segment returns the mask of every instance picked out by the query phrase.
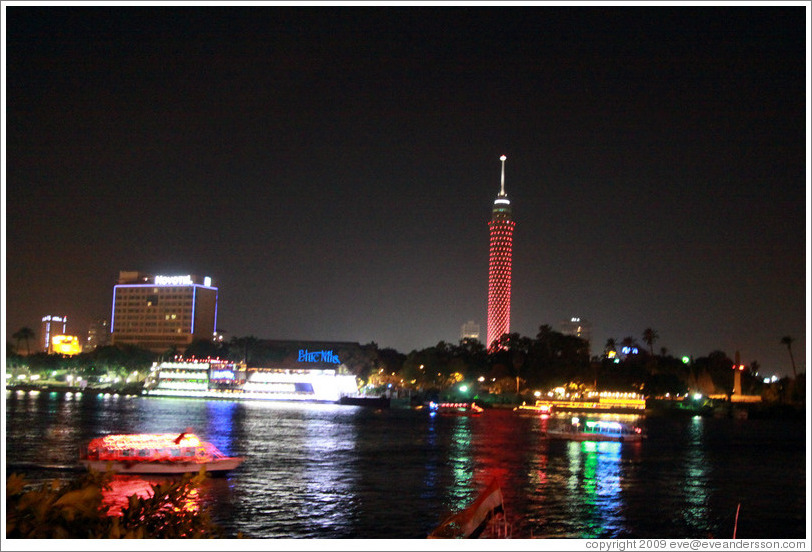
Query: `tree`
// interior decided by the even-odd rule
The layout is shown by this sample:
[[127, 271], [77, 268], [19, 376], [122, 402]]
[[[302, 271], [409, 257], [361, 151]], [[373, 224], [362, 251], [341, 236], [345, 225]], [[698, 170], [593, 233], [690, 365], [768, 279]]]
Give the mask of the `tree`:
[[606, 344], [605, 343], [604, 353], [607, 357], [608, 356], [610, 352], [615, 353], [617, 352], [617, 347], [616, 340], [613, 338], [608, 338]]
[[654, 330], [650, 328], [646, 328], [643, 332], [643, 338], [644, 342], [648, 345], [651, 356], [654, 356], [653, 344], [659, 337], [658, 333]]
[[186, 349], [184, 353], [184, 357], [189, 358], [198, 358], [202, 359], [209, 358], [219, 358], [221, 353], [221, 347], [210, 339], [199, 339], [192, 342]]
[[230, 359], [233, 360], [241, 361], [247, 365], [253, 360], [252, 355], [259, 344], [259, 339], [252, 335], [242, 337], [232, 337], [230, 344]]
[[794, 340], [791, 336], [784, 336], [781, 340], [781, 344], [786, 345], [790, 356], [793, 372], [794, 379], [797, 379], [797, 375], [796, 368], [793, 355], [792, 356], [791, 345]]
[[30, 351], [29, 340], [34, 338], [35, 334], [33, 330], [27, 327], [23, 327], [11, 336], [17, 340], [17, 347], [19, 350], [19, 341], [24, 340], [26, 344], [27, 355], [30, 355]]
[[177, 480], [170, 480], [152, 485], [152, 495], [145, 498], [135, 495], [129, 496], [128, 505], [121, 510], [121, 515], [110, 515], [110, 507], [104, 504], [104, 493], [110, 485], [113, 475], [91, 472], [60, 487], [55, 481], [32, 487], [20, 474], [11, 474], [6, 480], [6, 538], [117, 538], [221, 538], [224, 531], [212, 521], [206, 507], [190, 508], [189, 504], [207, 476], [204, 472], [188, 474]]
[[627, 336], [622, 339], [621, 343], [623, 347], [633, 348], [636, 344], [635, 339], [631, 336]]

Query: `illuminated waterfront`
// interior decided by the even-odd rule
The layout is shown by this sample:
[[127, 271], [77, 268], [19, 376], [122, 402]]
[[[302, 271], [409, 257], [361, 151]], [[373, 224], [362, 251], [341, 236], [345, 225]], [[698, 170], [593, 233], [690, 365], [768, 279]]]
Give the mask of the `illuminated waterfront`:
[[[200, 501], [211, 506], [214, 519], [233, 535], [240, 531], [253, 538], [424, 538], [448, 513], [469, 503], [494, 476], [501, 481], [508, 513], [517, 537], [731, 537], [737, 504], [741, 504], [737, 536], [744, 538], [802, 538], [805, 530], [805, 450], [803, 421], [640, 418], [650, 438], [641, 443], [552, 442], [541, 438], [542, 431], [567, 419], [517, 415], [513, 412], [489, 410], [477, 417], [432, 416], [422, 411], [311, 404], [53, 394], [7, 393], [7, 439], [5, 448], [7, 472], [23, 470], [33, 479], [73, 476], [69, 471], [32, 469], [30, 465], [74, 466], [79, 445], [101, 434], [182, 431], [188, 426], [227, 454], [245, 456], [246, 462], [228, 478], [211, 480], [200, 490]], [[116, 489], [107, 502], [121, 504], [121, 497], [145, 487], [143, 480], [130, 476], [116, 479]]]

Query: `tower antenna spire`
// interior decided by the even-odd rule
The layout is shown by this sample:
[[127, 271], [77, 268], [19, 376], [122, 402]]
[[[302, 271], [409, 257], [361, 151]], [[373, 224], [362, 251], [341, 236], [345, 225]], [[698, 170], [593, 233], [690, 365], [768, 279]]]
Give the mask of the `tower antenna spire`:
[[501, 172], [501, 188], [500, 195], [504, 196], [505, 195], [505, 167], [506, 155], [501, 155], [500, 159], [502, 163]]

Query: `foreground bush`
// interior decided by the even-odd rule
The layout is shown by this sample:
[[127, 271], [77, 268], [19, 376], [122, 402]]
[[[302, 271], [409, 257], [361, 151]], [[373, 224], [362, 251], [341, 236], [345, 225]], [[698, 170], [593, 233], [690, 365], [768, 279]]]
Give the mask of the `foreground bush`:
[[142, 498], [136, 495], [129, 496], [127, 506], [122, 508], [121, 515], [109, 515], [109, 507], [103, 504], [103, 490], [109, 487], [112, 475], [91, 472], [64, 485], [56, 481], [28, 489], [24, 476], [13, 474], [7, 478], [6, 495], [6, 538], [216, 538], [222, 536], [222, 530], [212, 522], [205, 508], [194, 506], [198, 488], [205, 478], [203, 472], [152, 486], [153, 496]]

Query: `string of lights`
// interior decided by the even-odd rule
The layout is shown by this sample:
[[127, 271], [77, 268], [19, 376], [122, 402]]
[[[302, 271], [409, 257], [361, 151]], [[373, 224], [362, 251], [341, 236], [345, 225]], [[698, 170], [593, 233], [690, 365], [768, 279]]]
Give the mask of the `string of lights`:
[[504, 167], [506, 156], [502, 155], [500, 159], [502, 163], [501, 189], [494, 203], [492, 218], [488, 223], [490, 234], [489, 261], [488, 313], [487, 320], [487, 344], [489, 348], [504, 334], [510, 331], [511, 282], [512, 278], [512, 248], [515, 223], [512, 219], [512, 212], [511, 205], [504, 188]]

